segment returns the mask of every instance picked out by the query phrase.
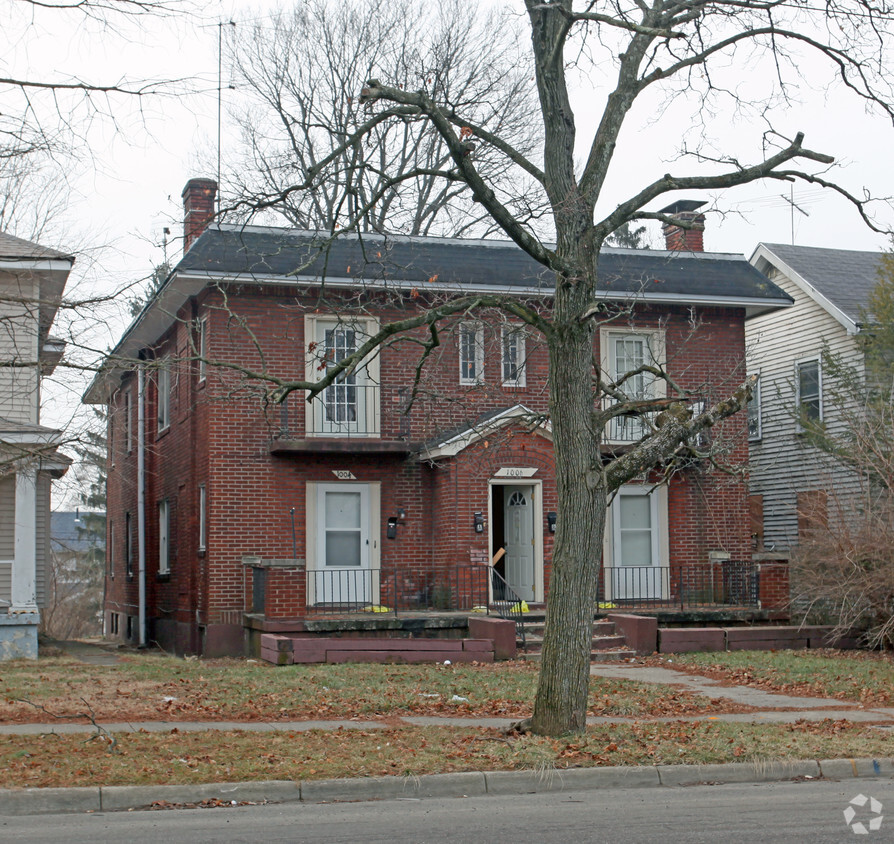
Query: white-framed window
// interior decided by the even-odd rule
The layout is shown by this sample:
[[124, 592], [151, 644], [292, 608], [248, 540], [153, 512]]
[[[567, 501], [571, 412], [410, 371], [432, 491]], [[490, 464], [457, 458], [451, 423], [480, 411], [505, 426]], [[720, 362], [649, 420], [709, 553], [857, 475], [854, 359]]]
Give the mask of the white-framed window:
[[198, 488], [198, 551], [206, 551], [206, 535], [207, 531], [206, 514], [207, 496], [205, 484], [200, 484]]
[[115, 569], [114, 565], [115, 561], [115, 524], [110, 519], [108, 532], [109, 530], [107, 553], [107, 559], [106, 561], [108, 574], [110, 578], [114, 579], [115, 573]]
[[822, 375], [820, 362], [818, 358], [796, 361], [795, 370], [796, 405], [798, 416], [798, 424], [821, 422], [823, 417], [822, 394]]
[[170, 362], [168, 358], [163, 358], [160, 363], [157, 372], [156, 382], [157, 386], [157, 411], [158, 431], [160, 432], [166, 429], [170, 426], [170, 413], [171, 381]]
[[[306, 428], [308, 436], [338, 437], [343, 436], [375, 437], [380, 435], [379, 370], [378, 352], [374, 352], [372, 356], [359, 361], [339, 375], [333, 383], [307, 405]], [[365, 341], [378, 331], [378, 321], [373, 318], [340, 318], [336, 316], [307, 315], [305, 319], [306, 355], [306, 376], [308, 381], [318, 381], [330, 367], [344, 361], [359, 350]]]
[[170, 562], [169, 555], [170, 547], [169, 538], [170, 516], [170, 506], [168, 498], [158, 502], [158, 539], [159, 543], [158, 572], [159, 575], [166, 575], [170, 573]]
[[484, 329], [480, 323], [472, 322], [461, 323], [458, 330], [459, 363], [459, 384], [464, 385], [473, 385], [482, 383], [484, 379]]
[[116, 464], [116, 449], [115, 426], [115, 418], [118, 413], [118, 408], [117, 397], [113, 397], [112, 403], [109, 406], [107, 420], [107, 447], [110, 465], [114, 467]]
[[125, 545], [124, 549], [125, 565], [125, 573], [127, 578], [132, 578], [134, 573], [133, 568], [133, 532], [132, 515], [128, 511], [125, 515]]
[[526, 387], [526, 334], [523, 326], [517, 325], [503, 325], [501, 336], [502, 382], [504, 387]]
[[133, 449], [132, 399], [132, 392], [129, 388], [125, 393], [124, 406], [124, 410], [125, 448], [127, 453], [131, 453]]
[[[603, 374], [610, 381], [617, 384], [626, 375], [633, 372], [618, 387], [629, 401], [645, 401], [666, 395], [666, 385], [664, 380], [647, 371], [637, 371], [645, 366], [663, 368], [665, 355], [663, 330], [647, 329], [634, 331], [603, 328], [600, 333], [600, 350]], [[632, 413], [628, 415], [615, 417], [609, 424], [607, 435], [608, 441], [621, 442], [634, 442], [642, 438], [650, 429], [647, 421], [649, 414]], [[608, 407], [615, 402], [611, 399], [607, 399]]]
[[197, 322], [196, 352], [199, 359], [197, 369], [197, 379], [198, 383], [203, 383], [206, 379], [207, 368], [206, 361], [208, 354], [208, 317], [202, 317]]
[[760, 441], [762, 437], [761, 392], [761, 380], [759, 374], [754, 385], [752, 395], [747, 406], [747, 415], [748, 437], [748, 441]]

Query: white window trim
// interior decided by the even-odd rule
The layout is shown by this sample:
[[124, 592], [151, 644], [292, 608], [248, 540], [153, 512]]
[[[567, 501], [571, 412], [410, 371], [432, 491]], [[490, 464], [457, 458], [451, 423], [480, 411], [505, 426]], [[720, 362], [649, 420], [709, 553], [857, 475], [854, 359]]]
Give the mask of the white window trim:
[[[503, 387], [514, 388], [526, 388], [527, 355], [526, 342], [527, 337], [524, 325], [519, 323], [503, 324], [501, 331], [500, 358], [500, 374]], [[507, 341], [511, 337], [517, 347], [517, 358], [519, 362], [517, 368], [517, 376], [514, 380], [505, 378], [506, 368], [506, 359]]]
[[802, 433], [805, 429], [801, 424], [801, 405], [800, 370], [803, 365], [808, 364], [815, 363], [817, 367], [818, 379], [819, 414], [817, 422], [822, 422], [824, 418], [823, 385], [823, 372], [821, 360], [820, 356], [812, 356], [796, 359], [794, 363], [794, 377], [795, 399], [796, 429], [798, 433]]
[[132, 397], [132, 389], [127, 389], [125, 393], [125, 398], [124, 402], [125, 410], [125, 449], [129, 455], [133, 450], [133, 436], [132, 413], [133, 408]]
[[106, 566], [109, 578], [114, 580], [115, 574], [114, 566], [115, 558], [115, 522], [109, 519], [109, 537], [108, 542]]
[[[305, 514], [305, 542], [306, 568], [308, 572], [327, 570], [320, 558], [318, 535], [318, 498], [321, 486], [330, 489], [336, 486], [343, 486], [348, 490], [364, 486], [368, 488], [368, 509], [369, 568], [376, 571], [380, 570], [381, 564], [380, 554], [381, 496], [381, 482], [375, 481], [359, 483], [355, 482], [338, 484], [308, 481], [306, 485]], [[312, 606], [318, 601], [314, 590], [315, 578], [311, 575], [307, 579], [306, 606]], [[374, 580], [373, 603], [379, 603], [378, 582]]]
[[206, 513], [207, 503], [207, 493], [206, 484], [203, 483], [198, 486], [198, 543], [197, 550], [203, 552], [206, 550], [207, 535], [207, 517]]
[[[654, 523], [657, 527], [657, 537], [653, 537], [653, 550], [657, 547], [658, 563], [654, 568], [663, 570], [668, 573], [670, 565], [669, 534], [668, 489], [666, 485], [657, 486], [649, 484], [626, 484], [619, 488], [616, 495], [647, 495], [651, 497], [652, 514], [655, 519]], [[604, 568], [614, 567], [615, 530], [616, 522], [614, 503], [614, 499], [608, 508], [603, 543], [603, 554]], [[662, 599], [670, 598], [670, 584], [662, 574]], [[605, 597], [608, 602], [613, 599], [611, 577], [605, 580]]]
[[[762, 379], [758, 372], [752, 395], [752, 400], [746, 408], [746, 423], [748, 430], [748, 442], [760, 442], [762, 438], [762, 396], [761, 391]], [[749, 422], [751, 417], [749, 409], [753, 401], [754, 404], [757, 424], [755, 434], [751, 433]]]
[[[658, 328], [620, 328], [602, 327], [600, 331], [599, 341], [600, 347], [600, 364], [603, 376], [611, 381], [615, 380], [612, 349], [614, 339], [632, 337], [645, 339], [650, 353], [651, 362], [660, 368], [666, 367], [666, 343], [665, 330]], [[667, 393], [667, 385], [663, 378], [655, 378], [652, 382], [652, 398], [664, 398]], [[626, 443], [630, 440], [611, 439], [612, 420], [606, 426], [605, 442], [610, 443]], [[613, 399], [605, 398], [605, 408], [609, 407], [614, 403]]]
[[158, 433], [170, 428], [171, 420], [170, 408], [171, 400], [171, 381], [170, 360], [168, 356], [160, 360], [156, 374]]
[[125, 512], [125, 546], [124, 550], [125, 564], [125, 574], [126, 578], [133, 578], [134, 574], [133, 543], [133, 518], [131, 512]]
[[158, 536], [159, 542], [158, 575], [170, 575], [170, 504], [169, 499], [164, 499], [158, 502]]
[[205, 316], [198, 319], [197, 324], [197, 354], [199, 358], [197, 370], [197, 383], [201, 384], [206, 381], [207, 369], [206, 362], [208, 347], [208, 317]]
[[[305, 378], [309, 381], [319, 380], [321, 373], [318, 368], [319, 362], [314, 350], [310, 349], [310, 342], [318, 344], [322, 326], [343, 324], [360, 326], [367, 337], [374, 336], [381, 326], [377, 317], [341, 317], [336, 314], [307, 314], [304, 319], [305, 357]], [[356, 433], [346, 434], [334, 433], [328, 434], [315, 431], [315, 414], [317, 410], [314, 402], [305, 402], [305, 432], [308, 437], [320, 436], [337, 438], [345, 436], [377, 438], [381, 436], [380, 389], [369, 390], [373, 400], [366, 399], [365, 406], [366, 417], [365, 424], [368, 433]], [[379, 351], [377, 348], [371, 355], [360, 362], [355, 369], [358, 373], [363, 372], [362, 384], [358, 378], [358, 385], [368, 388], [380, 386], [380, 364]]]
[[[457, 334], [457, 338], [459, 373], [459, 385], [475, 386], [484, 382], [484, 365], [485, 361], [484, 330], [483, 324], [479, 322], [461, 322]], [[473, 334], [474, 360], [475, 376], [470, 378], [464, 374], [463, 341], [463, 334]]]

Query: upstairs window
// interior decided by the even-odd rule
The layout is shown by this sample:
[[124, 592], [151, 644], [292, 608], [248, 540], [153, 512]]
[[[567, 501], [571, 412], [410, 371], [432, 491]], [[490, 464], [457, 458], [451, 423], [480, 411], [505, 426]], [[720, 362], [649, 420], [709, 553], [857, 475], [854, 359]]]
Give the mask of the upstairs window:
[[158, 431], [160, 432], [167, 429], [170, 425], [170, 411], [171, 383], [170, 362], [166, 357], [160, 363], [157, 372], [157, 411]]
[[199, 359], [197, 369], [197, 378], [199, 384], [206, 380], [206, 363], [208, 348], [208, 321], [207, 316], [199, 319], [197, 325], [196, 352]]
[[502, 382], [505, 387], [526, 387], [526, 352], [525, 333], [523, 327], [511, 325], [502, 327]]
[[158, 507], [158, 524], [159, 552], [158, 575], [170, 575], [169, 540], [170, 514], [170, 502], [166, 499], [159, 502]]
[[130, 389], [125, 392], [124, 410], [125, 418], [125, 448], [127, 453], [131, 453], [133, 449], [133, 435], [132, 412], [132, 393]]
[[820, 364], [818, 359], [800, 361], [796, 363], [796, 403], [799, 419], [799, 424], [817, 423], [822, 421], [822, 384]]
[[206, 551], [206, 536], [207, 532], [206, 511], [207, 499], [206, 486], [202, 483], [198, 488], [198, 517], [199, 521], [198, 528], [198, 551]]
[[483, 327], [477, 323], [463, 323], [459, 328], [458, 338], [459, 350], [459, 380], [461, 385], [475, 385], [484, 381], [484, 334]]
[[754, 386], [752, 396], [747, 406], [747, 414], [748, 436], [749, 441], [760, 441], [762, 436], [761, 423], [761, 381], [759, 375]]
[[[617, 383], [624, 379], [619, 388], [629, 402], [647, 401], [665, 396], [665, 382], [648, 371], [637, 371], [647, 367], [662, 367], [664, 357], [664, 336], [661, 330], [646, 330], [634, 332], [603, 329], [600, 335], [600, 345], [603, 373], [610, 382]], [[613, 418], [607, 428], [607, 440], [614, 442], [636, 442], [651, 430], [647, 420], [654, 416], [654, 411], [632, 411], [627, 414]], [[605, 398], [606, 409], [615, 404], [614, 399]]]

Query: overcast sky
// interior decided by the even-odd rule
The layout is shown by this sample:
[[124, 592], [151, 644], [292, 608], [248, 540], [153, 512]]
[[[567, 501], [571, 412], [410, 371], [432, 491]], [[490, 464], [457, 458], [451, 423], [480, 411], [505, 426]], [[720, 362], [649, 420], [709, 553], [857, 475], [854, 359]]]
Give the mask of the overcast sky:
[[[13, 5], [11, 48], [3, 59], [12, 75], [38, 79], [77, 77], [97, 84], [124, 79], [182, 79], [196, 93], [98, 101], [116, 120], [101, 115], [78, 127], [86, 142], [77, 165], [69, 167], [68, 200], [64, 231], [69, 241], [50, 244], [79, 250], [79, 260], [69, 288], [76, 293], [113, 289], [128, 279], [143, 279], [163, 258], [163, 228], [173, 229], [169, 258], [179, 257], [181, 224], [180, 193], [188, 177], [213, 176], [217, 139], [217, 75], [218, 21], [265, 17], [266, 11], [248, 13], [246, 4], [205, 6], [202, 15], [118, 22], [113, 29], [71, 13], [47, 12], [13, 0]], [[855, 249], [881, 249], [887, 238], [869, 231], [845, 201], [805, 186], [795, 185], [793, 213], [787, 185], [773, 182], [753, 184], [709, 199], [730, 213], [708, 217], [705, 238], [706, 250], [750, 255], [758, 242], [781, 242]], [[836, 179], [854, 194], [894, 195], [894, 169], [890, 164], [892, 128], [882, 117], [869, 115], [850, 97], [824, 91], [825, 78], [811, 70], [798, 95], [802, 103], [782, 116], [786, 134], [804, 131], [808, 147], [836, 156]], [[634, 111], [632, 125], [623, 133], [614, 172], [601, 207], [608, 209], [653, 178], [666, 172], [687, 175], [692, 165], [672, 161], [680, 144], [692, 130], [683, 109], [655, 118], [654, 103], [646, 103]], [[744, 164], [756, 161], [763, 126], [757, 121], [720, 114], [709, 129], [719, 148], [740, 152]], [[63, 425], [84, 385], [67, 374], [48, 394], [60, 397], [43, 411], [45, 424]], [[580, 138], [593, 127], [598, 99], [583, 77], [575, 90]], [[108, 317], [90, 342], [101, 347], [115, 343], [126, 321], [122, 308], [117, 317]], [[738, 84], [761, 85], [761, 68], [730, 68]], [[236, 145], [225, 117], [221, 154], [225, 161]], [[880, 223], [894, 224], [889, 207], [878, 206]], [[224, 91], [224, 108], [233, 104], [238, 93]], [[661, 245], [657, 225], [653, 224], [653, 245]], [[83, 314], [81, 329], [86, 330], [91, 316]]]

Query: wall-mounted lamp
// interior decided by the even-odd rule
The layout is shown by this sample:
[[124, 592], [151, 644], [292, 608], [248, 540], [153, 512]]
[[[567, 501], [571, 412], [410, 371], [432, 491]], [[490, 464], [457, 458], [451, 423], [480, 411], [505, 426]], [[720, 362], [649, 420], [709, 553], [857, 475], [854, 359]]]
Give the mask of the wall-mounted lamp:
[[403, 522], [406, 518], [406, 509], [400, 506], [397, 510], [397, 520]]
[[556, 531], [557, 513], [552, 511], [547, 513], [547, 521], [548, 529], [549, 533], [554, 534]]
[[397, 529], [398, 517], [389, 517], [387, 521], [386, 536], [389, 539], [395, 539], [397, 534]]
[[485, 524], [484, 519], [482, 512], [474, 512], [474, 519], [473, 523], [474, 527], [474, 531], [477, 533], [483, 533]]

